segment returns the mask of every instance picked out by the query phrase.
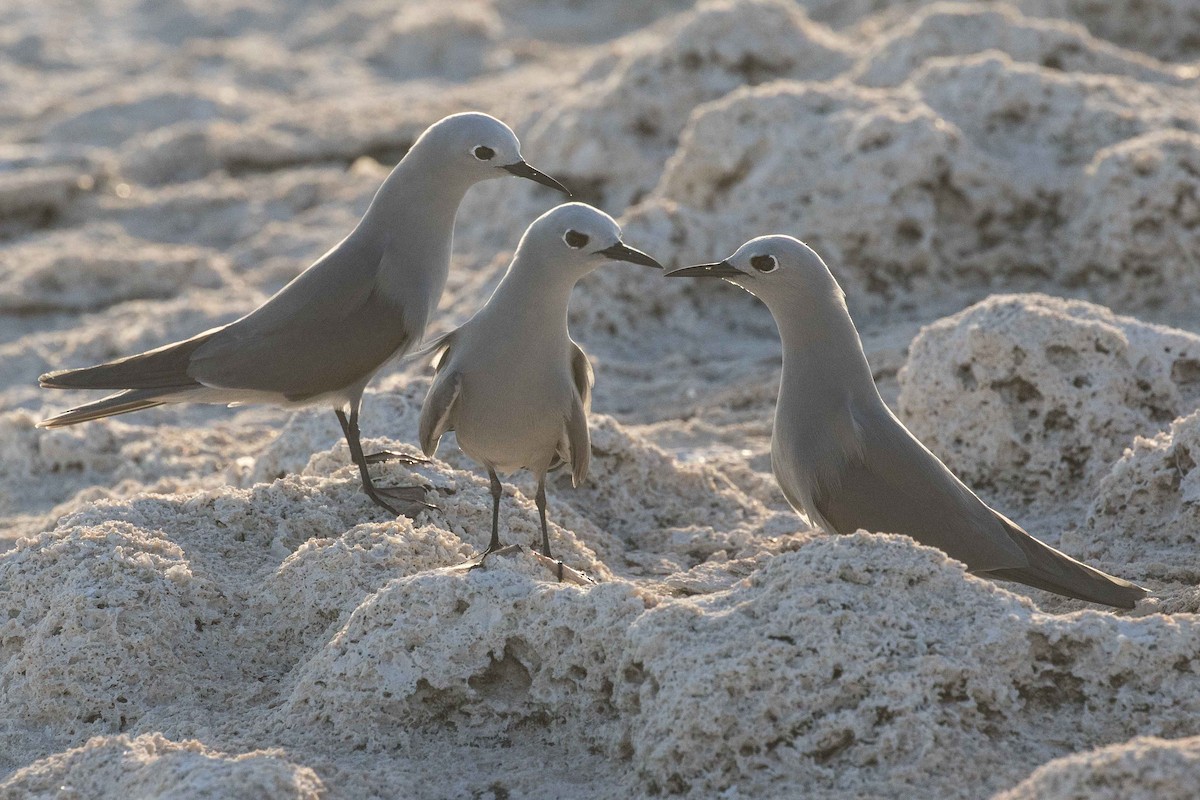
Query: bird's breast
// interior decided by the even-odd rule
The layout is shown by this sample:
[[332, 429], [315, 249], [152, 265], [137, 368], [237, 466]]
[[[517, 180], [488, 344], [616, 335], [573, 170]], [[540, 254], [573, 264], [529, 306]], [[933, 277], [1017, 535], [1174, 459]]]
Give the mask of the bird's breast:
[[552, 461], [562, 435], [564, 421], [572, 408], [573, 398], [568, 364], [563, 363], [560, 368], [553, 368], [534, 359], [523, 360], [472, 359], [469, 367], [462, 368], [462, 388], [451, 418], [460, 446], [469, 455], [502, 471], [526, 467], [534, 470], [543, 469]]

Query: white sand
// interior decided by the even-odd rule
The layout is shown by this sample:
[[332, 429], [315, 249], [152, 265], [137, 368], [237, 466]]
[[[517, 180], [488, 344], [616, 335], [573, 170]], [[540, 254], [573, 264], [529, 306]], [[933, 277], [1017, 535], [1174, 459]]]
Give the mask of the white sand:
[[[1196, 784], [1200, 727], [1200, 225], [1200, 19], [1191, 0], [1116, 0], [946, 4], [868, 0], [566, 3], [531, 0], [156, 3], [100, 0], [86, 12], [62, 0], [0, 8], [0, 279], [0, 797], [545, 798], [708, 797], [1187, 798]], [[893, 536], [827, 537], [810, 531], [778, 495], [767, 456], [780, 346], [768, 313], [743, 291], [613, 266], [585, 280], [572, 302], [571, 329], [596, 363], [592, 475], [577, 491], [560, 475], [550, 486], [552, 542], [568, 563], [597, 577], [595, 588], [556, 584], [529, 558], [496, 559], [487, 570], [453, 570], [487, 541], [491, 502], [481, 473], [447, 441], [428, 468], [380, 467], [385, 482], [434, 484], [440, 509], [413, 523], [387, 518], [364, 497], [332, 413], [178, 406], [47, 433], [33, 423], [86, 397], [37, 389], [38, 373], [137, 352], [231, 319], [260, 303], [349, 230], [385, 173], [429, 121], [466, 107], [497, 113], [519, 132], [527, 158], [621, 218], [628, 242], [674, 264], [721, 258], [753, 234], [787, 232], [814, 243], [844, 283], [884, 395], [919, 435], [989, 499], [1045, 540], [1156, 591], [1132, 613], [1116, 614], [1025, 588], [976, 580], [939, 553]], [[472, 189], [459, 217], [453, 271], [436, 331], [463, 320], [486, 299], [526, 223], [558, 200], [549, 191], [510, 179]], [[420, 363], [384, 369], [367, 394], [363, 429], [372, 446], [408, 447], [429, 377]], [[504, 537], [527, 544], [538, 536], [530, 482], [523, 475], [504, 506]]]

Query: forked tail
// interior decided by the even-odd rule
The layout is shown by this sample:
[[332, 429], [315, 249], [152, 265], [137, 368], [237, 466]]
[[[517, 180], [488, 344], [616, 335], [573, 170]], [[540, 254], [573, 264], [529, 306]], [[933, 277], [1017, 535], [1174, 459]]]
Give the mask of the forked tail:
[[162, 392], [158, 390], [135, 389], [121, 392], [67, 411], [37, 423], [38, 428], [58, 428], [93, 420], [141, 410], [163, 405]]

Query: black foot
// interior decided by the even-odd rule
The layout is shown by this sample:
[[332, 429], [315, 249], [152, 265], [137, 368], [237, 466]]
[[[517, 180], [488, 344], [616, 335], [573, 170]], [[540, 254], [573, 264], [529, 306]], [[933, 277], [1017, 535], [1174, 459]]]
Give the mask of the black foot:
[[550, 558], [535, 550], [532, 554], [536, 560], [554, 576], [560, 583], [565, 582], [583, 586], [594, 585], [596, 581], [579, 571], [569, 566], [565, 565], [563, 561]]
[[404, 465], [410, 466], [430, 463], [430, 459], [419, 456], [414, 456], [385, 450], [364, 456], [365, 463], [372, 464], [390, 462], [397, 462]]
[[489, 547], [482, 553], [464, 564], [468, 570], [478, 569], [484, 566], [484, 563], [488, 556], [492, 555], [503, 556], [521, 552], [522, 548], [518, 545]]
[[[585, 574], [565, 564], [559, 560], [548, 559], [537, 550], [531, 550], [530, 555], [545, 568], [560, 582], [583, 586], [595, 585], [596, 581]], [[478, 556], [452, 568], [456, 571], [471, 571], [485, 566], [485, 560], [490, 556], [508, 556], [523, 553], [525, 549], [518, 545], [510, 545], [487, 550]]]
[[428, 488], [423, 486], [407, 486], [405, 487], [372, 487], [366, 490], [369, 497], [379, 506], [397, 516], [405, 516], [414, 519], [423, 511], [434, 510], [438, 507], [425, 501], [427, 494]]

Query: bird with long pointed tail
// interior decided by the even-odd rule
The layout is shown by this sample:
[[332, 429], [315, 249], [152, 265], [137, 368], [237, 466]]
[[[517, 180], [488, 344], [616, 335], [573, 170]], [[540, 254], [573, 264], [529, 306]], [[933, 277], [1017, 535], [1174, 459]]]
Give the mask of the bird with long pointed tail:
[[467, 189], [481, 181], [513, 174], [570, 194], [560, 183], [524, 162], [517, 137], [505, 123], [480, 112], [449, 115], [428, 128], [387, 176], [355, 230], [258, 308], [229, 324], [153, 350], [96, 366], [42, 374], [40, 384], [46, 388], [119, 390], [115, 394], [44, 420], [38, 427], [55, 428], [172, 403], [268, 403], [283, 406], [319, 405], [333, 407], [366, 493], [378, 505], [392, 513], [414, 514], [427, 507], [423, 487], [380, 487], [370, 478], [368, 464], [402, 457], [386, 452], [365, 456], [360, 442], [359, 413], [364, 388], [381, 365], [410, 351], [421, 340], [447, 281], [455, 216]]
[[983, 502], [904, 426], [880, 398], [841, 287], [817, 253], [793, 237], [774, 235], [752, 239], [722, 262], [673, 269], [667, 276], [724, 278], [752, 293], [767, 305], [777, 323], [783, 346], [783, 366], [772, 440], [772, 468], [788, 503], [829, 534], [846, 534], [860, 530], [903, 534], [965, 563], [971, 572], [1109, 606], [1131, 608], [1148, 590], [1082, 563], [1032, 537], [1018, 525]]
[[576, 282], [609, 260], [662, 269], [651, 256], [623, 244], [619, 225], [607, 214], [581, 203], [569, 203], [556, 207], [534, 221], [522, 236], [512, 262], [487, 304], [463, 325], [432, 344], [436, 374], [420, 414], [419, 437], [424, 454], [432, 457], [444, 432], [454, 431], [461, 450], [488, 470], [493, 506], [491, 539], [480, 560], [500, 548], [499, 509], [503, 490], [499, 475], [526, 468], [538, 479], [535, 501], [541, 518], [541, 555], [551, 559], [546, 510], [545, 477], [550, 470], [569, 464], [574, 485], [578, 486], [587, 474], [591, 452], [587, 420], [594, 374], [586, 356], [568, 334], [567, 315], [569, 297]]

